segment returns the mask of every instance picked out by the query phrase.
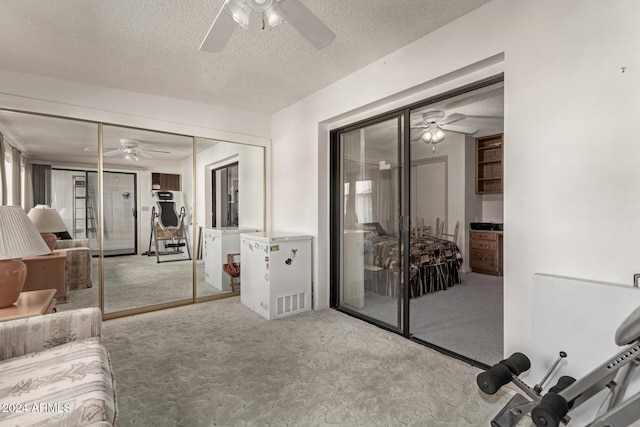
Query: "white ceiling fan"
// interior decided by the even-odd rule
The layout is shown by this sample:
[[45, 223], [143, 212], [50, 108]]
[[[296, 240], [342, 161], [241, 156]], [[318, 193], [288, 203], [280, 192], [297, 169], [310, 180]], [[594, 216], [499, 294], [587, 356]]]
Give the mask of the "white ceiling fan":
[[200, 51], [211, 52], [222, 52], [238, 23], [245, 29], [249, 26], [249, 19], [252, 11], [262, 14], [263, 27], [272, 28], [285, 21], [292, 25], [299, 33], [318, 49], [326, 48], [337, 36], [299, 0], [225, 0], [223, 5], [210, 28], [200, 47]]
[[426, 143], [433, 145], [433, 150], [435, 153], [436, 144], [442, 141], [445, 137], [445, 131], [450, 132], [473, 135], [479, 130], [469, 126], [456, 125], [452, 124], [466, 118], [465, 114], [455, 113], [446, 117], [443, 111], [436, 110], [427, 112], [422, 115], [423, 124], [416, 126], [412, 126], [412, 129], [425, 129], [417, 135], [412, 137], [412, 141], [416, 141], [420, 139]]
[[[123, 159], [134, 162], [139, 160], [139, 157], [152, 158], [152, 156], [146, 153], [152, 152], [154, 153], [171, 154], [167, 151], [143, 149], [139, 148], [140, 140], [130, 139], [120, 139], [120, 147], [116, 148], [108, 148], [103, 154], [104, 157], [112, 157], [123, 154]], [[92, 146], [83, 150], [88, 152], [97, 150]]]

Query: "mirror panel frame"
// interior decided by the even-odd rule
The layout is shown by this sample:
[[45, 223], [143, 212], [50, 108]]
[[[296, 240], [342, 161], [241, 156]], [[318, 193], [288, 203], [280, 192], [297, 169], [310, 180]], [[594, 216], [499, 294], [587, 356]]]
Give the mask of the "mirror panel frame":
[[[197, 228], [193, 226], [191, 231], [192, 257], [192, 296], [188, 299], [109, 313], [105, 313], [104, 278], [104, 162], [103, 154], [104, 150], [104, 126], [107, 125], [167, 134], [191, 138], [192, 144], [192, 174], [191, 181], [192, 223], [196, 224], [198, 220], [197, 215], [198, 202], [196, 200], [196, 195], [198, 190], [197, 175], [196, 171], [198, 158], [196, 142], [198, 138], [217, 140], [227, 143], [250, 146], [262, 149], [262, 220], [263, 230], [267, 229], [267, 219], [268, 159], [269, 153], [267, 144], [263, 145], [217, 139], [210, 136], [200, 135], [196, 133], [189, 134], [160, 130], [110, 122], [48, 113], [39, 111], [33, 111], [0, 105], [0, 112], [6, 111], [12, 113], [24, 114], [37, 117], [47, 117], [65, 120], [95, 124], [98, 128], [97, 134], [98, 156], [97, 155], [98, 175], [98, 227], [97, 239], [98, 243], [98, 304], [104, 320], [160, 310], [240, 295], [240, 291], [222, 293], [217, 295], [197, 296], [197, 256], [195, 252], [197, 239]], [[264, 137], [251, 137], [257, 141], [268, 141]]]

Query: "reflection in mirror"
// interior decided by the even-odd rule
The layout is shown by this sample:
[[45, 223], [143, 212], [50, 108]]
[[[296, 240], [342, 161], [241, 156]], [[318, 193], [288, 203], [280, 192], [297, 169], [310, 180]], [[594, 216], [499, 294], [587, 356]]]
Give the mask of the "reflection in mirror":
[[[99, 209], [96, 184], [88, 176], [97, 172], [98, 125], [94, 123], [0, 110], [0, 140], [4, 140], [5, 164], [9, 163], [4, 179], [10, 190], [6, 204], [20, 205], [28, 212], [37, 205], [41, 205], [29, 216], [42, 233], [52, 233], [56, 235], [53, 254], [30, 258], [27, 269], [27, 280], [23, 291], [29, 291], [55, 288], [56, 310], [61, 311], [99, 305], [98, 259], [92, 257], [92, 249], [97, 249], [97, 216]], [[52, 209], [41, 209], [46, 206]]]
[[[197, 297], [213, 296], [240, 290], [241, 276], [235, 276], [240, 263], [240, 233], [247, 232], [262, 231], [264, 226], [264, 148], [201, 138], [196, 138], [196, 214], [197, 221], [195, 225], [197, 238], [196, 251]], [[231, 264], [225, 270], [224, 264]]]
[[211, 193], [212, 205], [211, 214], [213, 227], [238, 227], [238, 161], [234, 163], [217, 168], [211, 171]]
[[[193, 297], [193, 280], [190, 239], [186, 231], [192, 214], [187, 203], [180, 178], [192, 170], [192, 138], [183, 136], [115, 126], [105, 125], [103, 131], [104, 267], [104, 313], [112, 313], [189, 299]], [[164, 175], [177, 177], [177, 180], [160, 179], [156, 184], [153, 178]]]

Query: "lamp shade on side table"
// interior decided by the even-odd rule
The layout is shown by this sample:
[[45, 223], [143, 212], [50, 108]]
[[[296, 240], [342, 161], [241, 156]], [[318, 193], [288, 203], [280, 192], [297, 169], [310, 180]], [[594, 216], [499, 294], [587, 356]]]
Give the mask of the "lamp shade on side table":
[[26, 266], [19, 258], [27, 256], [49, 254], [51, 251], [38, 231], [22, 208], [18, 206], [0, 206], [0, 309], [12, 305], [18, 298], [23, 288], [27, 272]]

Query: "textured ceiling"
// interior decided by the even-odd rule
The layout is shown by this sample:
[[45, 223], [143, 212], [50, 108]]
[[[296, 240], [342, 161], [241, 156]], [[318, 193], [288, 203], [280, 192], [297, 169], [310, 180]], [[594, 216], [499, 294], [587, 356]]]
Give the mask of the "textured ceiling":
[[224, 0], [1, 0], [0, 5], [0, 69], [101, 86], [268, 113], [272, 113], [342, 78], [484, 4], [490, 0], [300, 0], [338, 35], [333, 43], [323, 50], [316, 50], [287, 23], [272, 30], [262, 30], [258, 17], [254, 16], [248, 30], [237, 27], [223, 53], [204, 53], [198, 49]]

